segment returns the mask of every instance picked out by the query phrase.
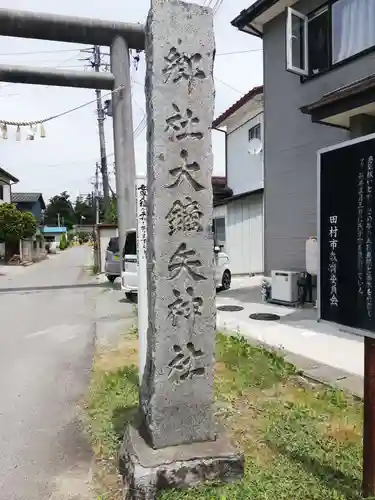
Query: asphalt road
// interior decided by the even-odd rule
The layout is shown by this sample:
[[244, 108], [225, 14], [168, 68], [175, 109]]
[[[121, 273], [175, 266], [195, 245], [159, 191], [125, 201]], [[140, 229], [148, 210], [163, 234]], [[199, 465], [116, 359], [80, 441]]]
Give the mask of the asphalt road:
[[[116, 304], [118, 318], [114, 317], [114, 329], [118, 331], [120, 317], [131, 312], [131, 306], [120, 302], [118, 296], [108, 294], [108, 285], [95, 280], [84, 268], [90, 263], [91, 247], [77, 247], [53, 256], [45, 261], [0, 277], [0, 500], [84, 500], [93, 498], [89, 492], [91, 453], [81, 429], [78, 405], [88, 385], [96, 335], [104, 321], [107, 334], [111, 319], [111, 302]], [[103, 300], [109, 303], [103, 314]]]

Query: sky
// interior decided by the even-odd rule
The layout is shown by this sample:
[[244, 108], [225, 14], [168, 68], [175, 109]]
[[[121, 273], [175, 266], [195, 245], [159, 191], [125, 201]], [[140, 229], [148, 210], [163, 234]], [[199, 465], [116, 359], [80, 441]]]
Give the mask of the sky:
[[[94, 102], [78, 110], [46, 123], [46, 138], [37, 137], [34, 141], [26, 141], [27, 129], [23, 130], [21, 141], [16, 142], [16, 128], [9, 127], [7, 140], [0, 139], [0, 166], [21, 180], [12, 191], [42, 192], [45, 200], [65, 190], [69, 192], [73, 200], [79, 195], [85, 195], [92, 192], [95, 172], [95, 163], [100, 159], [94, 90], [0, 83], [0, 120], [19, 121], [37, 120], [56, 115], [90, 101]], [[230, 21], [251, 4], [254, 0], [224, 0], [215, 16], [215, 33], [217, 54], [214, 73], [216, 90], [215, 116], [219, 115], [253, 87], [262, 83], [262, 45], [259, 39], [242, 33], [231, 26]], [[99, 2], [87, 0], [2, 0], [2, 8], [25, 10], [104, 19], [128, 22], [145, 22], [151, 0], [130, 0]], [[0, 37], [0, 64], [10, 64], [91, 71], [83, 59], [89, 55], [79, 51], [90, 46], [46, 41]], [[132, 67], [133, 116], [135, 135], [136, 168], [138, 175], [146, 171], [146, 130], [142, 128], [145, 112], [144, 83], [145, 72], [144, 53], [141, 57], [138, 69]], [[214, 175], [225, 175], [224, 137], [222, 133], [213, 131]], [[111, 187], [115, 190], [115, 182], [113, 164], [113, 138], [111, 117], [105, 119], [106, 144]], [[211, 1], [212, 6], [217, 0], [194, 0], [200, 4]], [[102, 53], [109, 53], [109, 49], [103, 46]]]

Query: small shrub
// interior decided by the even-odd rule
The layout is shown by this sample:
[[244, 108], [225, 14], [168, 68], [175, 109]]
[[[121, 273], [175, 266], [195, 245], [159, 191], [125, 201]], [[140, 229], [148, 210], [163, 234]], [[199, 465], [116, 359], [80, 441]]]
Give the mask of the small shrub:
[[60, 242], [59, 246], [60, 250], [65, 250], [68, 246], [68, 244], [67, 239], [65, 234], [62, 234], [60, 241]]

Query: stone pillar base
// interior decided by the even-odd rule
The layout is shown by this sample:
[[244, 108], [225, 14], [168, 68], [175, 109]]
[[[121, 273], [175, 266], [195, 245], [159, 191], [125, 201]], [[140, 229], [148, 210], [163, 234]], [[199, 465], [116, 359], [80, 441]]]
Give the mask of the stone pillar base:
[[224, 436], [220, 437], [215, 441], [176, 446], [155, 450], [150, 448], [134, 427], [129, 426], [126, 431], [120, 454], [120, 471], [123, 477], [124, 491], [124, 500], [155, 500], [158, 489], [176, 488], [180, 489], [199, 486], [207, 482], [229, 482], [242, 479], [244, 472], [244, 457], [229, 442]]

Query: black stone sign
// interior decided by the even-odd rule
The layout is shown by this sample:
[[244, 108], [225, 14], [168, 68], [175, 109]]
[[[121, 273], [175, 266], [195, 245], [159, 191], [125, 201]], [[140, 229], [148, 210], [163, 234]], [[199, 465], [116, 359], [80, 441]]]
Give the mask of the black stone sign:
[[359, 141], [355, 140], [319, 153], [320, 161], [320, 180], [318, 188], [320, 192], [320, 318], [327, 321], [358, 329], [375, 332], [375, 311], [373, 305], [373, 283], [374, 275], [373, 238], [374, 230], [373, 219], [375, 215], [374, 170], [375, 139], [372, 135]]

